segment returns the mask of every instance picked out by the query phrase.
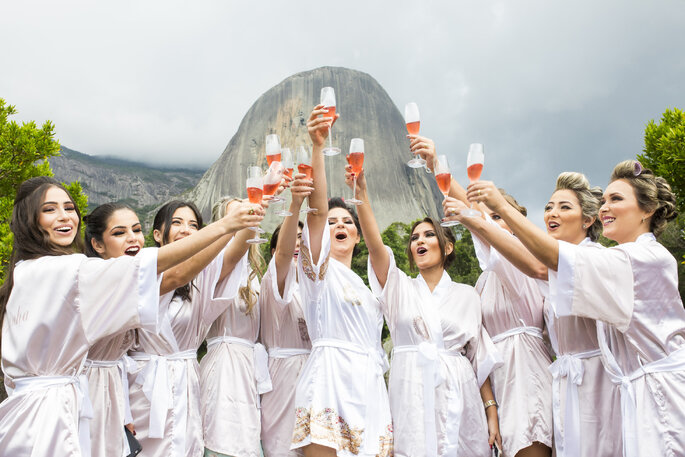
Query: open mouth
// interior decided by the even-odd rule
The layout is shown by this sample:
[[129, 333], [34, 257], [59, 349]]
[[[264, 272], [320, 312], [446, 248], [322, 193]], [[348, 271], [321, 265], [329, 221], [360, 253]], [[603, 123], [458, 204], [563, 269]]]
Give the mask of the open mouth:
[[422, 255], [426, 253], [427, 253], [428, 249], [422, 246], [417, 248], [417, 255]]
[[293, 256], [296, 260], [299, 254], [299, 250], [295, 250]]
[[125, 255], [134, 256], [140, 251], [140, 247], [138, 246], [132, 246], [128, 248], [124, 251], [124, 253]]
[[603, 216], [602, 221], [603, 226], [606, 226], [614, 222], [616, 218], [612, 217], [604, 217]]
[[555, 229], [559, 227], [560, 225], [560, 224], [554, 221], [550, 221], [548, 224], [548, 228], [551, 229]]
[[335, 239], [338, 241], [343, 241], [347, 239], [348, 238], [347, 234], [340, 232], [336, 234], [335, 235]]
[[63, 226], [55, 228], [55, 232], [56, 231], [62, 234], [67, 234], [71, 232], [72, 228], [69, 226]]

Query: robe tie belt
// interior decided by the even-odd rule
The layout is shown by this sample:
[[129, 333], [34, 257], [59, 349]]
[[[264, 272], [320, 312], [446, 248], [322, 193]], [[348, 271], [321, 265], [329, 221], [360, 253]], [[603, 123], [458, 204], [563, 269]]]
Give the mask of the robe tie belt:
[[371, 347], [367, 347], [350, 341], [328, 338], [320, 338], [312, 341], [312, 351], [325, 347], [341, 349], [353, 352], [366, 356], [367, 361], [366, 372], [366, 385], [364, 402], [366, 406], [365, 413], [365, 435], [363, 447], [365, 454], [377, 455], [380, 451], [380, 444], [377, 437], [381, 435], [381, 426], [377, 411], [371, 407], [371, 397], [377, 391], [379, 383], [379, 377], [381, 382], [383, 374], [388, 370], [389, 366], [386, 355], [381, 348]]
[[[185, 446], [188, 405], [187, 384], [187, 360], [197, 361], [197, 354], [195, 348], [185, 351], [164, 355], [157, 355], [140, 352], [132, 352], [130, 357], [134, 360], [147, 362], [137, 377], [135, 383], [141, 385], [143, 393], [150, 402], [149, 438], [164, 438], [167, 413], [169, 409], [173, 409], [173, 422], [172, 441], [173, 457], [180, 457], [185, 456]], [[169, 380], [169, 363], [175, 367], [175, 380]]]
[[310, 354], [311, 350], [302, 348], [289, 348], [273, 347], [268, 349], [268, 354], [270, 358], [281, 359]]
[[[440, 357], [453, 356], [463, 357], [462, 353], [443, 349], [438, 349], [436, 345], [427, 342], [423, 342], [418, 345], [405, 345], [393, 347], [393, 358], [396, 354], [407, 353], [419, 353], [418, 364], [421, 370], [423, 390], [425, 449], [425, 456], [434, 457], [438, 455], [435, 398], [436, 387], [446, 380], [440, 368]], [[457, 391], [449, 401], [447, 415], [447, 435], [444, 455], [457, 455], [461, 417], [463, 410], [463, 402], [458, 383], [453, 383]]]
[[254, 373], [257, 390], [257, 394], [263, 394], [273, 390], [272, 382], [268, 368], [268, 354], [263, 344], [259, 343], [255, 343], [246, 339], [229, 336], [220, 336], [207, 339], [207, 344], [208, 350], [216, 345], [224, 343], [229, 345], [236, 344], [251, 348], [253, 349], [253, 358], [255, 371]]
[[90, 434], [90, 421], [93, 417], [93, 408], [89, 397], [88, 380], [84, 374], [71, 376], [32, 376], [13, 379], [15, 387], [11, 394], [13, 396], [50, 388], [67, 386], [73, 384], [77, 395], [77, 401], [79, 405], [79, 420], [78, 429], [81, 452], [82, 457], [91, 457]]
[[[581, 455], [580, 448], [580, 421], [578, 387], [583, 381], [584, 369], [582, 360], [600, 356], [602, 352], [598, 349], [579, 353], [560, 355], [548, 368], [553, 377], [553, 413], [555, 446], [558, 457], [573, 457]], [[566, 400], [565, 414], [562, 423], [561, 416], [560, 382], [563, 377], [567, 377]], [[563, 423], [563, 433], [561, 427]]]
[[623, 374], [617, 363], [607, 363], [606, 370], [612, 382], [620, 386], [621, 411], [622, 417], [623, 457], [638, 457], [640, 454], [638, 447], [637, 424], [637, 403], [636, 394], [633, 382], [646, 374], [679, 371], [685, 371], [685, 348], [680, 348], [664, 358], [646, 364], [627, 375]]
[[526, 334], [543, 340], [543, 334], [541, 329], [537, 327], [529, 326], [521, 326], [519, 327], [512, 328], [496, 335], [491, 337], [492, 343], [498, 343], [509, 337], [516, 335], [522, 334]]
[[[119, 371], [121, 379], [124, 405], [124, 425], [133, 423], [132, 413], [130, 408], [129, 389], [128, 372], [132, 371], [136, 369], [136, 362], [127, 355], [123, 355], [120, 359], [111, 361], [109, 360], [96, 360], [86, 359], [84, 366], [94, 368], [110, 368], [117, 367]], [[122, 431], [122, 442], [125, 455], [129, 454], [130, 450], [126, 434]]]

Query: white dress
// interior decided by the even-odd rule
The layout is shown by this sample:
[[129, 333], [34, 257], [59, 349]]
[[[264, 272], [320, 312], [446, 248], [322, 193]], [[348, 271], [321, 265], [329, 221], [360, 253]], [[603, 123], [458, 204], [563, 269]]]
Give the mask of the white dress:
[[605, 365], [621, 396], [621, 405], [625, 456], [685, 456], [685, 436], [682, 432], [685, 416], [685, 312], [678, 290], [677, 260], [649, 232], [632, 242], [602, 250], [590, 249], [559, 242], [559, 271], [550, 277], [550, 288], [558, 296], [553, 308], [559, 316], [576, 315], [599, 320], [598, 333]]
[[273, 390], [261, 396], [262, 445], [266, 457], [292, 457], [303, 454], [300, 449], [289, 450], [293, 434], [296, 384], [301, 370], [311, 350], [311, 343], [307, 330], [297, 280], [296, 265], [290, 262], [282, 297], [278, 290], [276, 261], [272, 259], [261, 283], [260, 303], [261, 319], [260, 340], [269, 350], [269, 372], [272, 380]]
[[379, 303], [357, 274], [330, 256], [330, 234], [328, 225], [322, 227], [322, 244], [318, 262], [314, 265], [310, 253], [309, 225], [305, 222], [298, 262], [298, 277], [308, 332], [312, 342], [312, 352], [301, 372], [296, 391], [295, 410], [296, 418], [291, 448], [295, 449], [314, 443], [336, 449], [338, 456], [392, 456], [392, 424], [387, 392], [383, 376], [387, 368], [387, 359], [381, 345], [383, 318]]
[[167, 303], [168, 309], [158, 335], [141, 330], [138, 334], [139, 342], [130, 355], [137, 363], [137, 368], [129, 373], [130, 401], [135, 428], [145, 456], [166, 457], [201, 457], [204, 452], [200, 398], [199, 366], [196, 353], [212, 323], [230, 304], [237, 291], [238, 282], [234, 280], [235, 270], [219, 284], [223, 260], [223, 250], [193, 281], [190, 301], [186, 301], [170, 292], [158, 298], [161, 303]]
[[553, 435], [552, 376], [548, 368], [552, 361], [543, 337], [544, 319], [544, 298], [535, 280], [524, 274], [494, 248], [480, 240], [476, 234], [473, 239], [476, 254], [483, 273], [475, 286], [481, 297], [483, 322], [505, 364], [493, 371], [490, 377], [494, 395], [498, 403], [499, 426], [505, 455], [515, 456], [520, 450], [538, 442], [551, 448]]
[[[554, 272], [549, 270], [550, 281], [536, 281], [545, 295], [545, 315], [551, 344], [558, 357], [550, 367], [553, 378], [553, 400], [555, 447], [556, 457], [612, 457], [622, 452], [622, 442], [616, 438], [621, 433], [620, 399], [602, 362], [597, 335], [597, 322], [593, 319], [575, 316], [555, 316], [553, 309], [559, 297], [556, 288], [550, 286], [554, 280]], [[587, 238], [578, 245], [596, 251], [604, 250], [602, 246]]]
[[500, 365], [499, 355], [482, 324], [480, 298], [472, 286], [453, 282], [446, 271], [432, 293], [421, 275], [416, 278], [410, 278], [396, 266], [392, 251], [386, 247], [389, 255], [389, 267], [385, 286], [381, 288], [369, 261], [369, 276], [372, 289], [379, 298], [387, 320], [394, 346], [389, 381], [389, 393], [395, 436], [394, 455], [398, 457], [429, 456], [454, 456], [489, 457], [491, 453], [487, 421], [479, 389], [494, 367]]
[[81, 449], [89, 444], [88, 417], [92, 411], [86, 411], [88, 379], [81, 375], [88, 349], [98, 340], [139, 326], [155, 333], [158, 325], [157, 249], [143, 249], [138, 256], [105, 260], [81, 255], [47, 256], [18, 263], [14, 271], [14, 286], [7, 305], [2, 334], [2, 362], [7, 388], [15, 390], [0, 406], [0, 455], [17, 457], [62, 456], [77, 457], [90, 455], [90, 449]]
[[[212, 451], [231, 456], [252, 457], [260, 457], [260, 427], [259, 394], [271, 387], [268, 377], [267, 355], [262, 345], [256, 343], [259, 331], [260, 313], [259, 303], [255, 304], [250, 313], [246, 314], [247, 304], [237, 295], [229, 307], [215, 320], [207, 334], [208, 350], [200, 365], [201, 401], [205, 447]], [[235, 274], [240, 276], [240, 288], [247, 284], [249, 269], [247, 253], [235, 267]], [[252, 290], [259, 291], [259, 281], [255, 278], [252, 284]]]

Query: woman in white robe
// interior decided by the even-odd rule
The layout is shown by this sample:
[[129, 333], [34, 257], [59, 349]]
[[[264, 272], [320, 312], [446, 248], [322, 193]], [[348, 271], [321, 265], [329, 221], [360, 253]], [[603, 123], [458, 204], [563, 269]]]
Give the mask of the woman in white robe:
[[[254, 236], [254, 231], [246, 229], [238, 232], [226, 246], [227, 238], [218, 241], [185, 264], [165, 275], [159, 300], [167, 309], [159, 334], [143, 331], [138, 331], [138, 341], [129, 355], [136, 361], [137, 367], [129, 373], [130, 403], [135, 429], [146, 456], [201, 457], [204, 453], [204, 446], [200, 399], [199, 365], [196, 352], [212, 324], [228, 307], [237, 293], [242, 270], [236, 267], [247, 250], [246, 240]], [[162, 207], [155, 218], [153, 235], [157, 244], [164, 246], [178, 243], [201, 227], [201, 218], [196, 208], [189, 202], [174, 201]], [[227, 213], [232, 214], [234, 208], [241, 208], [245, 203], [231, 203]], [[194, 277], [191, 284], [186, 283]]]
[[[363, 170], [356, 180], [356, 194], [363, 203], [358, 206], [361, 226], [369, 253], [369, 279], [373, 292], [379, 299], [388, 324], [394, 347], [389, 380], [389, 395], [395, 435], [394, 452], [396, 456], [438, 456], [465, 455], [477, 457], [488, 457], [495, 442], [501, 447], [496, 409], [488, 375], [500, 364], [499, 355], [482, 324], [480, 300], [473, 287], [453, 282], [445, 270], [454, 258], [454, 235], [431, 218], [425, 218], [412, 226], [408, 251], [411, 265], [418, 267], [419, 277], [411, 278], [396, 266], [392, 251], [384, 245], [369, 200]], [[352, 186], [351, 166], [347, 165], [346, 181]]]
[[[128, 441], [123, 426], [133, 427], [128, 395], [128, 378], [127, 371], [133, 362], [126, 354], [133, 344], [136, 330], [128, 330], [96, 342], [89, 350], [85, 365], [89, 386], [89, 394], [93, 409], [93, 417], [90, 422], [91, 457], [128, 456], [130, 452]], [[134, 256], [140, 252], [144, 244], [144, 237], [141, 224], [135, 212], [123, 203], [106, 203], [95, 208], [86, 218], [85, 242], [85, 252], [88, 257], [99, 257], [104, 259], [117, 258], [125, 255]]]
[[[554, 443], [557, 456], [611, 456], [620, 451], [621, 446], [613, 437], [620, 433], [619, 420], [619, 399], [602, 364], [597, 337], [596, 322], [591, 319], [576, 317], [555, 317], [551, 305], [558, 297], [549, 294], [546, 280], [549, 270], [533, 256], [517, 239], [496, 225], [481, 218], [465, 218], [458, 213], [466, 206], [463, 202], [448, 198], [444, 204], [445, 214], [458, 214], [447, 218], [459, 220], [471, 231], [491, 246], [491, 252], [497, 252], [528, 276], [540, 279], [538, 285], [545, 296], [545, 314], [550, 341], [558, 359], [548, 368], [553, 376], [552, 401], [554, 432]], [[602, 249], [595, 241], [599, 236], [601, 226], [597, 218], [600, 188], [591, 188], [585, 177], [578, 173], [563, 173], [558, 177], [555, 191], [545, 207], [544, 219], [550, 237], [579, 245]], [[507, 211], [517, 211], [504, 198], [498, 189], [490, 186], [488, 195], [496, 193], [498, 198], [507, 202]], [[493, 215], [504, 218], [499, 212], [493, 210]], [[517, 414], [511, 410], [499, 414]]]
[[[290, 210], [291, 214], [274, 232], [271, 238], [272, 257], [266, 273], [262, 279], [259, 299], [261, 312], [260, 341], [267, 347], [269, 355], [269, 371], [273, 389], [261, 396], [261, 436], [265, 457], [294, 457], [302, 454], [301, 450], [290, 450], [294, 423], [295, 394], [298, 376], [311, 350], [311, 342], [307, 331], [297, 279], [296, 267], [303, 224], [298, 219], [302, 199], [311, 192], [298, 194], [299, 180], [291, 184], [292, 200]], [[297, 230], [297, 237], [292, 237], [293, 227]], [[296, 179], [305, 176], [296, 174]]]
[[[521, 240], [539, 260], [550, 268], [550, 292], [558, 296], [552, 305], [559, 316], [577, 315], [598, 320], [598, 336], [605, 366], [621, 397], [623, 455], [628, 457], [653, 455], [674, 456], [685, 454], [685, 439], [680, 431], [685, 420], [683, 386], [685, 382], [685, 311], [678, 292], [676, 261], [655, 237], [662, 232], [668, 220], [675, 218], [675, 198], [665, 180], [642, 168], [639, 162], [628, 160], [616, 165], [604, 194], [604, 201], [599, 214], [604, 226], [604, 236], [617, 242], [618, 246], [602, 250], [581, 247], [548, 238], [513, 217], [510, 224]], [[468, 192], [476, 200], [486, 186], [475, 184]], [[498, 201], [486, 200], [488, 206], [498, 206]]]
[[[2, 364], [7, 387], [14, 392], [0, 406], [0, 455], [34, 457], [55, 455], [77, 457], [90, 455], [87, 421], [92, 416], [87, 399], [87, 380], [81, 374], [88, 350], [96, 341], [132, 328], [146, 328], [153, 332], [159, 328], [158, 275], [190, 257], [225, 235], [238, 229], [243, 222], [227, 218], [172, 246], [144, 250], [137, 256], [105, 260], [72, 253], [83, 248], [79, 237], [80, 215], [73, 200], [62, 186], [53, 178], [39, 177], [25, 181], [17, 192], [10, 226], [15, 236], [9, 275], [0, 292], [0, 304], [3, 318], [2, 339]], [[264, 214], [260, 207], [245, 219], [249, 225], [257, 225]]]
[[312, 341], [312, 351], [300, 375], [296, 391], [295, 412], [296, 417], [291, 449], [304, 448], [305, 456], [392, 456], [393, 433], [388, 397], [383, 375], [387, 368], [387, 359], [381, 345], [383, 318], [380, 304], [363, 282], [350, 268], [354, 249], [361, 239], [353, 212], [338, 198], [327, 205], [327, 187], [322, 149], [333, 119], [316, 117], [327, 112], [320, 104], [312, 112], [307, 124], [313, 144], [312, 162], [314, 189], [310, 197], [310, 206], [317, 211], [307, 215], [298, 260], [298, 278], [309, 335]]
[[[258, 301], [259, 279], [264, 268], [258, 245], [251, 245], [235, 267], [239, 289], [224, 312], [213, 322], [207, 334], [207, 352], [200, 364], [200, 388], [205, 457], [241, 456], [248, 457], [259, 457], [261, 452], [260, 445], [260, 406], [259, 395], [271, 389], [271, 383], [269, 379], [267, 354], [263, 346], [257, 342], [260, 323], [260, 309]], [[223, 217], [222, 212], [230, 198], [224, 197], [213, 207], [213, 219]]]

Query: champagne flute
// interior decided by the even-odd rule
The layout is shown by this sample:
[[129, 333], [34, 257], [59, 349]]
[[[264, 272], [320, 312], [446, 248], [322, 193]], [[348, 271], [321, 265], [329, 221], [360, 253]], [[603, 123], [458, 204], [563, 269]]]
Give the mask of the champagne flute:
[[[451, 184], [451, 174], [449, 164], [446, 155], [439, 155], [435, 164], [435, 175], [438, 186], [445, 197], [448, 196]], [[449, 227], [459, 225], [459, 221], [443, 221], [440, 226]]]
[[[418, 136], [420, 127], [420, 117], [417, 103], [411, 102], [405, 105], [405, 120], [407, 128], [409, 134]], [[407, 162], [407, 165], [412, 168], [420, 168], [426, 166], [426, 161], [419, 156], [414, 155], [414, 157]]]
[[283, 180], [284, 168], [283, 164], [279, 161], [273, 161], [263, 178], [263, 191], [264, 199], [269, 200], [273, 203], [276, 202], [282, 201], [276, 197], [275, 194]]
[[[325, 117], [334, 119], [336, 112], [336, 102], [334, 89], [331, 87], [322, 87], [320, 97], [320, 102], [328, 112], [322, 115]], [[329, 125], [329, 146], [323, 149], [323, 154], [327, 156], [332, 156], [337, 155], [341, 152], [340, 148], [332, 146], [332, 141], [331, 128]]]
[[266, 150], [266, 157], [268, 166], [270, 166], [273, 161], [281, 161], [281, 147], [278, 135], [276, 134], [270, 134], [266, 136], [265, 148]]
[[[281, 151], [282, 157], [281, 157], [284, 168], [284, 174], [291, 179], [293, 178], [293, 172], [294, 166], [293, 157], [290, 148], [285, 147]], [[283, 202], [280, 210], [277, 211], [276, 214], [283, 217], [293, 215], [290, 211], [286, 210], [285, 206], [286, 198], [281, 198], [282, 202]]]
[[347, 157], [347, 162], [352, 166], [353, 182], [353, 198], [345, 201], [348, 203], [354, 205], [360, 205], [364, 202], [356, 198], [356, 183], [357, 177], [362, 170], [364, 159], [364, 143], [362, 138], [352, 138], [350, 145], [349, 154]]
[[[298, 163], [298, 172], [306, 175], [306, 179], [312, 179], [313, 169], [311, 165], [311, 154], [308, 149], [304, 146], [299, 146], [296, 152], [296, 159]], [[315, 212], [318, 210], [315, 208], [311, 208], [309, 205], [309, 201], [307, 198], [307, 207], [300, 210], [300, 213], [306, 213]]]
[[[467, 174], [471, 183], [480, 179], [484, 163], [484, 157], [483, 144], [477, 143], [470, 144], [470, 146], [467, 158]], [[473, 217], [480, 216], [481, 212], [473, 208], [473, 203], [471, 203], [470, 208], [462, 211], [461, 214], [467, 217]]]
[[[246, 185], [248, 197], [250, 203], [257, 204], [261, 204], [263, 192], [263, 186], [262, 171], [260, 167], [253, 166], [248, 167]], [[264, 232], [259, 225], [258, 227], [247, 227], [257, 233], [257, 237], [248, 240], [247, 242], [251, 244], [260, 244], [268, 241], [258, 235]]]

